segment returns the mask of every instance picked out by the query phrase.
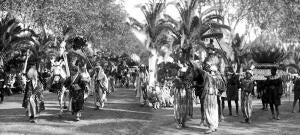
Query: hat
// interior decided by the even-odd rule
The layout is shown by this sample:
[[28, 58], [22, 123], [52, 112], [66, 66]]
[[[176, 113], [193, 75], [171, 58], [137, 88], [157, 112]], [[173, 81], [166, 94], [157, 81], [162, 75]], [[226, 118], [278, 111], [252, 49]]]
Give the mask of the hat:
[[217, 66], [214, 65], [210, 67], [210, 70], [213, 71], [218, 71], [218, 70]]
[[247, 69], [246, 74], [251, 74], [249, 75], [253, 76], [253, 74], [252, 70], [248, 70]]

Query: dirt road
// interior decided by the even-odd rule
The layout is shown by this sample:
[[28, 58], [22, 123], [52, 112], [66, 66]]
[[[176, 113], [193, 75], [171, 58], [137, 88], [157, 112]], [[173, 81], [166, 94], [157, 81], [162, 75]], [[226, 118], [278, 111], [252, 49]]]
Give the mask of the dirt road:
[[[62, 119], [58, 118], [58, 104], [56, 95], [49, 93], [45, 93], [46, 103], [46, 110], [42, 112], [39, 120], [37, 124], [29, 123], [25, 116], [25, 112], [21, 105], [22, 95], [18, 95], [6, 97], [4, 104], [0, 104], [0, 134], [78, 134], [83, 135], [88, 134], [121, 135], [146, 135], [150, 134], [157, 135], [172, 135], [176, 134], [181, 135], [196, 135], [203, 134], [206, 128], [199, 126], [200, 120], [199, 109], [196, 105], [194, 109], [195, 118], [187, 122], [188, 127], [180, 130], [175, 128], [172, 108], [165, 108], [156, 110], [146, 107], [140, 107], [137, 103], [134, 90], [130, 89], [118, 89], [117, 91], [108, 97], [108, 102], [103, 110], [98, 111], [94, 111], [93, 100], [91, 96], [85, 104], [85, 109], [83, 113], [83, 119], [78, 122], [74, 122], [70, 112], [65, 112]], [[300, 113], [290, 113], [291, 107], [291, 102], [285, 98], [281, 107], [281, 120], [277, 121], [271, 121], [270, 112], [260, 110], [261, 106], [259, 100], [255, 100], [254, 103], [253, 124], [241, 124], [242, 117], [240, 116], [236, 117], [228, 116], [228, 111], [226, 107], [225, 111], [225, 118], [224, 122], [221, 122], [218, 131], [214, 135], [238, 135], [243, 134], [256, 135], [260, 134], [265, 135], [300, 135]]]

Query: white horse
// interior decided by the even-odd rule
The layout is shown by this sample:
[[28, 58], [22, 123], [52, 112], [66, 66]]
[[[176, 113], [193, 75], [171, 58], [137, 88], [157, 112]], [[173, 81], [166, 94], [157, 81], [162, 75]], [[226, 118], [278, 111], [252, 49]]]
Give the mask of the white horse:
[[67, 108], [66, 103], [67, 97], [69, 101], [70, 99], [69, 94], [69, 90], [66, 89], [65, 82], [67, 78], [67, 76], [66, 72], [63, 68], [64, 62], [62, 61], [51, 61], [51, 73], [52, 81], [50, 85], [51, 85], [51, 87], [50, 89], [54, 92], [58, 94], [59, 107], [60, 107], [59, 113], [59, 117], [61, 117], [62, 113], [64, 108]]

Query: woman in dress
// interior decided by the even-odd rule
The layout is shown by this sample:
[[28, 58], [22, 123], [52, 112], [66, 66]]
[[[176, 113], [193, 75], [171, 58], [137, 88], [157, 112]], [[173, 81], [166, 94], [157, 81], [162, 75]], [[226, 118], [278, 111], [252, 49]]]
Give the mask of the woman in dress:
[[239, 81], [238, 74], [237, 76], [234, 72], [232, 75], [229, 75], [227, 89], [226, 94], [227, 92], [227, 98], [229, 113], [230, 116], [232, 116], [232, 110], [231, 101], [234, 101], [235, 102], [236, 110], [236, 115], [240, 114], [239, 113], [239, 106], [238, 102], [239, 98], [239, 88], [238, 90], [239, 85]]
[[95, 102], [96, 110], [100, 110], [99, 109], [104, 107], [104, 103], [105, 103], [107, 99], [106, 98], [107, 93], [108, 89], [108, 79], [105, 73], [104, 72], [104, 71], [100, 65], [97, 65], [96, 68], [96, 72], [94, 76], [95, 84], [95, 91], [94, 98]]
[[193, 106], [190, 106], [190, 100], [187, 98], [192, 98], [189, 96], [189, 92], [187, 89], [188, 87], [185, 79], [187, 74], [186, 73], [188, 67], [184, 63], [183, 65], [179, 64], [181, 68], [179, 72], [177, 73], [180, 75], [176, 76], [176, 77], [173, 83], [174, 83], [174, 89], [173, 93], [170, 94], [173, 95], [174, 95], [174, 112], [175, 120], [177, 124], [177, 128], [180, 128], [185, 127], [185, 123], [189, 114], [190, 116], [192, 112], [191, 111]]
[[299, 100], [299, 113], [300, 111], [300, 77], [299, 79], [298, 77], [294, 79], [294, 97], [293, 108], [292, 112], [295, 113], [295, 107], [298, 100]]
[[30, 68], [27, 74], [27, 79], [28, 77], [29, 81], [27, 81], [25, 90], [23, 107], [26, 109], [27, 116], [29, 116], [30, 123], [31, 122], [36, 123], [37, 121], [38, 114], [43, 110], [46, 108], [44, 108], [43, 97], [43, 87], [42, 83], [38, 80], [38, 73], [35, 66], [34, 66]]
[[209, 72], [203, 72], [204, 74], [204, 90], [202, 95], [204, 99], [204, 114], [205, 118], [204, 119], [207, 124], [209, 128], [205, 133], [210, 134], [208, 133], [214, 132], [217, 130], [219, 122], [218, 106], [217, 99], [218, 92], [217, 85], [217, 76], [216, 78], [217, 67], [213, 66], [211, 66]]
[[246, 73], [246, 77], [241, 81], [241, 107], [243, 115], [245, 119], [246, 120], [242, 122], [244, 123], [251, 123], [252, 105], [252, 100], [254, 93], [254, 81], [251, 79], [252, 75], [251, 71], [247, 71]]
[[[75, 121], [79, 121], [81, 117], [81, 115], [84, 105], [84, 101], [87, 94], [86, 94], [89, 89], [88, 90], [88, 85], [90, 82], [90, 78], [91, 77], [87, 76], [86, 65], [85, 65], [81, 63], [81, 67], [80, 71], [76, 72], [75, 73], [70, 79], [67, 83], [71, 83], [69, 84], [70, 88], [71, 105], [71, 109], [72, 113], [75, 117]], [[75, 67], [74, 69], [76, 69]]]
[[[282, 88], [282, 81], [281, 77], [276, 74], [277, 69], [272, 67], [271, 72], [272, 75], [267, 77], [267, 81], [266, 83], [268, 99], [270, 106], [271, 111], [273, 119], [280, 120], [279, 115], [279, 107], [281, 104], [281, 97], [283, 93]], [[276, 112], [276, 114], [275, 115], [274, 108]]]
[[144, 84], [146, 81], [146, 75], [144, 71], [143, 70], [143, 66], [144, 68], [143, 64], [138, 72], [138, 75], [136, 81], [137, 81], [136, 84], [136, 96], [138, 99], [141, 106], [145, 105], [146, 103], [144, 97], [145, 93], [146, 94], [144, 90], [145, 88], [144, 89]]

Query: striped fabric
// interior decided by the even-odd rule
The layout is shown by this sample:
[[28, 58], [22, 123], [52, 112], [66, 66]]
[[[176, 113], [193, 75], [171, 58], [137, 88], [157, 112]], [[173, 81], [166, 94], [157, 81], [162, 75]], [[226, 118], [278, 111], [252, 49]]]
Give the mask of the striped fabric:
[[223, 80], [221, 76], [219, 75], [215, 76], [214, 80], [215, 78], [215, 83], [216, 87], [218, 90], [222, 90], [225, 91], [226, 89], [226, 82], [225, 81], [227, 80]]
[[[253, 74], [252, 79], [255, 80], [267, 80], [266, 76], [267, 78], [267, 76], [271, 76], [271, 69], [253, 69], [252, 72]], [[282, 70], [277, 70], [277, 75], [279, 75], [283, 81], [284, 82], [286, 82], [292, 80], [293, 76], [293, 75], [289, 73]], [[243, 78], [245, 77], [245, 73], [244, 73], [240, 76]]]

